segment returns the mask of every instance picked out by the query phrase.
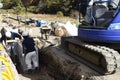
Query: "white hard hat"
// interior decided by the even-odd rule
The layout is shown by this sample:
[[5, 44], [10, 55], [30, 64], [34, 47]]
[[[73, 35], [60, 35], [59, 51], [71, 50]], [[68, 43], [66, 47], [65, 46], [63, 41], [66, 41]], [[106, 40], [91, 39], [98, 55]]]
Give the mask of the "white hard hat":
[[28, 36], [28, 32], [24, 32], [23, 31], [22, 36]]
[[10, 38], [11, 36], [11, 32], [8, 31], [5, 33], [6, 37]]

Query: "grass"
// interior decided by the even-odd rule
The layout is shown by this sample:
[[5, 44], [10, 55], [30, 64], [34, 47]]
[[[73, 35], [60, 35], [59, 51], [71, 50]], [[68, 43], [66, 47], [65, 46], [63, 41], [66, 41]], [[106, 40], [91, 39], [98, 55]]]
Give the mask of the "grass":
[[[52, 22], [50, 21], [58, 21], [63, 23], [67, 23], [65, 22], [69, 21], [72, 23], [76, 23], [74, 24], [78, 23], [78, 20], [71, 18], [67, 16], [59, 17], [57, 15], [47, 14], [40, 14], [26, 13], [28, 14], [23, 13], [19, 15], [23, 16], [22, 17], [22, 19], [31, 18], [36, 18], [40, 20], [44, 20]], [[2, 13], [5, 14], [9, 14], [15, 18], [16, 18], [17, 15], [15, 14], [13, 14], [13, 10], [2, 10]]]
[[72, 23], [77, 23], [78, 21], [72, 18], [66, 16], [62, 17], [57, 17], [57, 15], [45, 14], [37, 14], [27, 13], [29, 14], [24, 14], [20, 15], [25, 19], [26, 18], [36, 18], [40, 20], [50, 21], [50, 22], [54, 21], [58, 21], [63, 23], [67, 23], [65, 22], [70, 21]]
[[[58, 21], [64, 23], [66, 23], [67, 21], [71, 21], [70, 22], [75, 24], [78, 25], [79, 25], [79, 21], [75, 19], [71, 18], [68, 16], [58, 17], [57, 15], [49, 14], [40, 14], [26, 13], [21, 13], [23, 14], [18, 14], [22, 16], [22, 20], [24, 20], [30, 18], [35, 18], [39, 20], [44, 20], [50, 22]], [[14, 15], [13, 10], [2, 10], [2, 13], [5, 14], [10, 14], [12, 17], [17, 18], [17, 14], [15, 14]]]

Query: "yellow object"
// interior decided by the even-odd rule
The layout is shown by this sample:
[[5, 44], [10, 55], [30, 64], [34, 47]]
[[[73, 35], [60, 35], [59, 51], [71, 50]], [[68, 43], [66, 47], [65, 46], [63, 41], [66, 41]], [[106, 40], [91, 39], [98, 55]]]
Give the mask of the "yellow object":
[[1, 17], [0, 15], [0, 21], [4, 20], [3, 19], [2, 15]]
[[12, 69], [8, 60], [6, 60], [8, 59], [2, 56], [0, 56], [0, 61], [2, 61], [2, 65], [4, 66], [5, 70], [2, 72], [1, 73], [3, 79], [6, 80], [15, 80], [12, 70]]
[[0, 51], [4, 51], [4, 49], [1, 43], [0, 45]]
[[15, 76], [12, 70], [12, 69], [11, 60], [10, 62], [9, 57], [5, 51], [4, 46], [3, 48], [2, 44], [0, 44], [0, 78], [1, 76], [3, 80], [15, 80]]

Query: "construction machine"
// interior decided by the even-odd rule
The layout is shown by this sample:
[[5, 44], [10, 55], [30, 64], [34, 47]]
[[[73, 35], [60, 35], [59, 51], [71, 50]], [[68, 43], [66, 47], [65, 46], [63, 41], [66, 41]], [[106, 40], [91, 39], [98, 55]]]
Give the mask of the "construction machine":
[[[107, 2], [109, 1], [96, 1], [91, 9], [91, 11], [92, 23], [89, 25], [82, 25], [84, 24], [79, 25], [78, 32], [78, 36], [64, 37], [62, 37], [62, 43], [61, 41], [62, 46], [74, 55], [80, 58], [78, 59], [83, 63], [101, 74], [112, 74], [116, 72], [120, 67], [120, 56], [119, 52], [120, 48], [120, 10], [119, 6], [118, 6], [114, 3], [115, 4], [117, 8], [115, 9], [109, 9], [109, 7], [105, 7], [104, 5], [99, 5], [102, 3]], [[82, 3], [78, 4], [81, 5]]]

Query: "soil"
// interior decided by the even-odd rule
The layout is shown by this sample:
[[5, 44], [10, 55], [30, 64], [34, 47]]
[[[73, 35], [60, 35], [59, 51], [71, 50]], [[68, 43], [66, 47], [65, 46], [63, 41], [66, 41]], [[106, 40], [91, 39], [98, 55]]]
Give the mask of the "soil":
[[54, 80], [54, 78], [53, 78], [50, 76], [49, 76], [45, 67], [41, 67], [41, 69], [36, 72], [32, 72], [28, 74], [19, 74], [21, 80]]

